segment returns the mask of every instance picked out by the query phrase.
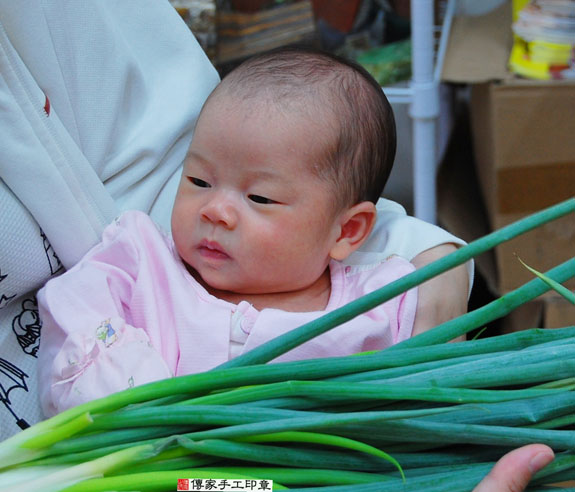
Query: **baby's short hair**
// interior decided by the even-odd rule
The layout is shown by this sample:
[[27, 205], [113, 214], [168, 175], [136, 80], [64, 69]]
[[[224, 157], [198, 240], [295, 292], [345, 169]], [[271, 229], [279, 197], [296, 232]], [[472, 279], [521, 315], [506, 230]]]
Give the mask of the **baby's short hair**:
[[[307, 47], [282, 47], [250, 58], [225, 76], [216, 92], [223, 89], [234, 96], [244, 99], [268, 98], [272, 103], [291, 105], [304, 109], [309, 117], [317, 120], [318, 129], [332, 125], [335, 137], [326, 142], [324, 158], [320, 160], [312, 171], [333, 183], [337, 192], [337, 201], [340, 206], [348, 206], [364, 201], [377, 202], [391, 171], [396, 151], [396, 132], [393, 111], [380, 86], [368, 72], [357, 63], [333, 54]], [[327, 114], [334, 115], [331, 119], [321, 118]]]

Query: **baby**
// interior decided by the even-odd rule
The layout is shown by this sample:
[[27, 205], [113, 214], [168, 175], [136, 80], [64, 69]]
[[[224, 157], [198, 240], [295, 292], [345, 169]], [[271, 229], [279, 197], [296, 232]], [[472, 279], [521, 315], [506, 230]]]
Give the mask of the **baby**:
[[[366, 241], [377, 219], [376, 205], [392, 168], [396, 142], [393, 112], [380, 87], [363, 68], [329, 54], [304, 49], [284, 48], [248, 60], [222, 80], [203, 106], [186, 160], [172, 215], [172, 237], [161, 231], [141, 212], [126, 212], [105, 230], [101, 243], [68, 272], [48, 282], [37, 297], [43, 323], [39, 365], [41, 399], [45, 415], [133, 386], [164, 378], [207, 370], [401, 277], [415, 269], [410, 262], [396, 255], [371, 264], [353, 265], [343, 262]], [[290, 351], [276, 361], [342, 355], [387, 347], [412, 336], [418, 292], [414, 289]]]

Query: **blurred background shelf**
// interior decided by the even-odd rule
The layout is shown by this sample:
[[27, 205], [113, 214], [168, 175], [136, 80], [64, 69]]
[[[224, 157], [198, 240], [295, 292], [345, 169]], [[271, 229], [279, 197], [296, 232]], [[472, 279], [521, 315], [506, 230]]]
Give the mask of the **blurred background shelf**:
[[218, 10], [216, 16], [217, 33], [218, 39], [215, 61], [219, 65], [244, 59], [249, 56], [281, 46], [299, 43], [314, 43], [316, 36], [316, 31], [311, 1], [307, 0], [297, 1], [297, 2], [282, 4], [251, 13], [228, 10]]

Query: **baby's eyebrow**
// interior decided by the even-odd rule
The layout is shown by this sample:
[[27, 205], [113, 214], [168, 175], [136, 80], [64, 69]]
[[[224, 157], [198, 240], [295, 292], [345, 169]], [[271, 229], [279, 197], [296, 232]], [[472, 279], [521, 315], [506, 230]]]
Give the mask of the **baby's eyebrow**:
[[280, 173], [267, 169], [263, 168], [259, 169], [251, 170], [246, 173], [250, 178], [255, 179], [270, 181], [283, 179]]
[[187, 152], [185, 158], [185, 160], [188, 160], [189, 158], [193, 158], [201, 160], [203, 160], [202, 158], [197, 152], [193, 151], [191, 147], [190, 147]]
[[195, 165], [199, 164], [205, 167], [210, 165], [208, 160], [207, 160], [199, 154], [190, 149], [189, 149], [187, 153], [183, 162], [185, 168], [187, 164], [193, 161]]

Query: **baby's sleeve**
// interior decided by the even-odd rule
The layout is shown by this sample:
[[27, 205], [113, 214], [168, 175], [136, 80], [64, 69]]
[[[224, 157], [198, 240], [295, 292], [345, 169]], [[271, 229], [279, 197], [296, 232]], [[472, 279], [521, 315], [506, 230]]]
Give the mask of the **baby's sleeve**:
[[44, 415], [50, 416], [73, 406], [134, 386], [171, 376], [170, 370], [158, 351], [150, 344], [150, 337], [146, 330], [132, 325], [129, 306], [138, 270], [139, 254], [129, 235], [118, 224], [113, 224], [105, 230], [102, 243], [93, 248], [79, 263], [66, 273], [49, 281], [38, 293], [38, 305], [42, 326], [42, 338], [38, 361], [40, 398]]
[[[381, 310], [385, 315], [384, 319], [388, 319], [392, 343], [394, 345], [412, 337], [413, 328], [417, 309], [418, 295], [418, 288], [414, 287], [378, 306], [375, 310]], [[413, 264], [400, 256], [394, 255], [383, 262], [375, 269], [372, 272], [366, 271], [362, 287], [365, 291], [365, 293], [372, 292], [397, 280], [415, 271]]]

